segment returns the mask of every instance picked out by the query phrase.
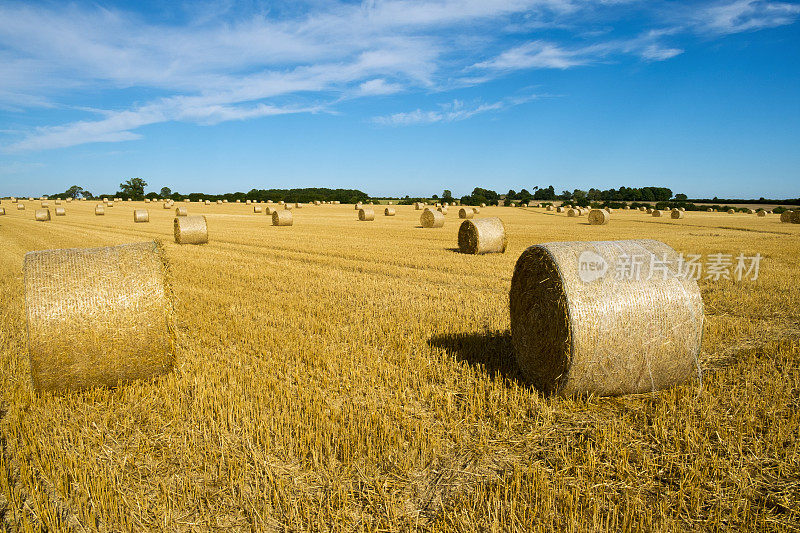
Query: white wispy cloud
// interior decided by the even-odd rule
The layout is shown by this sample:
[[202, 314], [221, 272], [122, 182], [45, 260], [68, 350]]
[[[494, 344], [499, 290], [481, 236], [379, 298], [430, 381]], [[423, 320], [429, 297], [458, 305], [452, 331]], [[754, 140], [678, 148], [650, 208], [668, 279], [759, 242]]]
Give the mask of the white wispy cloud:
[[465, 120], [479, 114], [500, 111], [538, 99], [540, 95], [529, 95], [522, 97], [513, 97], [490, 103], [478, 103], [471, 105], [467, 105], [463, 101], [457, 100], [439, 105], [439, 109], [426, 111], [419, 109], [408, 112], [401, 112], [372, 118], [373, 123], [386, 126], [406, 126], [420, 124], [443, 123]]
[[[144, 126], [173, 121], [209, 124], [291, 113], [333, 112], [336, 104], [345, 100], [421, 92], [434, 93], [487, 83], [513, 70], [577, 68], [629, 55], [645, 61], [665, 61], [683, 52], [679, 37], [702, 32], [722, 35], [794, 23], [800, 15], [800, 6], [794, 3], [757, 0], [705, 1], [675, 11], [677, 15], [665, 23], [663, 1], [621, 0], [366, 0], [360, 4], [337, 2], [280, 3], [265, 11], [232, 1], [222, 4], [186, 5], [183, 24], [147, 19], [134, 12], [79, 3], [30, 4], [18, 1], [0, 2], [0, 111], [15, 113], [46, 107], [80, 109], [71, 102], [74, 96], [84, 102], [89, 94], [114, 93], [117, 107], [68, 124], [41, 124], [2, 146], [1, 150], [15, 152], [67, 147], [92, 142], [118, 142], [139, 139]], [[496, 109], [490, 104], [457, 107], [454, 100], [450, 108], [399, 114], [388, 122], [407, 123], [455, 121]], [[632, 37], [613, 32], [626, 3], [652, 16]], [[560, 39], [537, 37], [539, 30], [558, 28]], [[608, 31], [594, 32], [600, 20]], [[159, 95], [142, 102], [139, 94]]]

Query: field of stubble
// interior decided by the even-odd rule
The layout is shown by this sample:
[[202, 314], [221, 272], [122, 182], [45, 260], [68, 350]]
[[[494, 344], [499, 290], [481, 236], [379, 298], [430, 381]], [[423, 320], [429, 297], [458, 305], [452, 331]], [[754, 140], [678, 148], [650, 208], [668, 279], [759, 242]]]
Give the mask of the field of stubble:
[[[94, 531], [158, 530], [473, 531], [680, 531], [712, 528], [800, 531], [800, 226], [779, 223], [779, 217], [689, 212], [684, 220], [656, 219], [639, 212], [615, 212], [609, 226], [588, 226], [585, 220], [535, 209], [485, 208], [479, 216], [501, 216], [511, 243], [505, 255], [467, 256], [456, 253], [458, 214], [451, 209], [444, 229], [422, 230], [412, 206], [399, 206], [397, 216], [360, 223], [352, 206], [309, 206], [296, 211], [293, 227], [272, 227], [268, 217], [243, 204], [189, 205], [190, 214], [207, 214], [211, 241], [207, 246], [178, 246], [172, 241], [172, 211], [150, 203], [151, 223], [133, 224], [132, 208], [146, 205], [126, 202], [95, 218], [92, 202], [65, 204], [67, 215], [42, 224], [33, 220], [34, 201], [22, 213], [7, 201], [0, 225], [0, 530]], [[701, 362], [704, 378], [664, 392], [617, 398], [547, 399], [523, 383], [516, 368], [509, 331], [508, 293], [515, 260], [528, 245], [559, 240], [603, 240], [654, 237], [687, 254], [727, 253], [764, 256], [758, 281], [700, 281], [707, 316]], [[37, 249], [104, 246], [162, 238], [171, 267], [178, 329], [176, 368], [165, 377], [120, 388], [56, 396], [34, 394], [30, 383], [21, 267], [24, 253]]]

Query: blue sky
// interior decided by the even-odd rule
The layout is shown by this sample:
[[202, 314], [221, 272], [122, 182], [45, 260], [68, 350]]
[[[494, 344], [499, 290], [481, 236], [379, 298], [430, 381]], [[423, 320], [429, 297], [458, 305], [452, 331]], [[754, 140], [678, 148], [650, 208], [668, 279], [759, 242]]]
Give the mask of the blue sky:
[[798, 197], [800, 186], [800, 2], [733, 0], [684, 2], [620, 0], [375, 0], [358, 3], [311, 0], [304, 2], [90, 2], [0, 2], [0, 195], [38, 195], [62, 191], [74, 183], [97, 193], [113, 192], [124, 178], [144, 177], [154, 191], [166, 186], [183, 193], [317, 186], [359, 188], [372, 195], [430, 195], [446, 188], [461, 196], [477, 186], [503, 191], [553, 184], [557, 190], [658, 185], [696, 197]]

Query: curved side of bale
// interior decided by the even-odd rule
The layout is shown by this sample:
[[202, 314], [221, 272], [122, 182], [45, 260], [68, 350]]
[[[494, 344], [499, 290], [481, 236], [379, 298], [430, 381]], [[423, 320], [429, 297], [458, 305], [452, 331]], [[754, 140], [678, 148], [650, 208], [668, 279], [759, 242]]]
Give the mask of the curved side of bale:
[[578, 209], [570, 208], [567, 212], [567, 216], [570, 217], [574, 217], [579, 216], [579, 211]]
[[655, 217], [660, 217], [662, 216], [662, 212], [659, 210], [653, 210], [652, 212], [652, 216]]
[[202, 215], [194, 215], [196, 216], [174, 217], [174, 234], [175, 242], [179, 244], [203, 244], [208, 243], [209, 239], [207, 223], [206, 217]]
[[588, 217], [588, 222], [592, 225], [604, 225], [608, 223], [610, 219], [610, 214], [606, 210], [600, 209], [594, 209], [589, 212]]
[[138, 379], [146, 379], [168, 372], [173, 365], [175, 338], [167, 270], [159, 247], [154, 241], [104, 248], [37, 251], [26, 254], [24, 262], [25, 289], [30, 361], [33, 385], [36, 390], [61, 392], [98, 386], [113, 387]]
[[385, 207], [384, 214], [386, 216], [394, 216], [396, 215], [396, 211], [395, 208], [387, 207], [386, 209]]
[[786, 211], [782, 212], [780, 216], [780, 221], [784, 223], [789, 223], [791, 218], [791, 211]]
[[683, 219], [685, 215], [685, 212], [675, 209], [674, 208], [671, 212], [671, 218], [674, 219]]
[[[511, 332], [519, 367], [528, 380], [543, 391], [562, 395], [583, 394], [615, 395], [653, 391], [684, 382], [694, 373], [700, 348], [703, 328], [703, 302], [696, 282], [678, 274], [678, 255], [672, 248], [658, 241], [646, 240], [546, 243], [528, 248], [517, 261], [510, 291]], [[651, 272], [652, 261], [644, 259], [639, 279], [617, 279], [612, 269], [626, 256], [655, 258], [660, 262], [666, 259], [669, 271], [666, 277], [660, 272]]]
[[794, 224], [800, 224], [800, 210], [796, 211], [793, 211], [790, 216], [790, 222]]
[[18, 203], [17, 205], [17, 209], [20, 210], [25, 210], [25, 205], [21, 203]]
[[735, 214], [735, 210], [733, 209], [728, 209], [727, 212], [729, 214]]
[[55, 210], [55, 216], [65, 216], [66, 214], [65, 208], [61, 207], [56, 207]]
[[462, 253], [471, 254], [498, 253], [505, 253], [508, 243], [503, 222], [497, 217], [489, 217], [469, 220], [465, 220], [460, 226], [458, 234], [458, 243], [459, 249]]
[[134, 209], [134, 223], [142, 223], [149, 222], [149, 213], [147, 209]]
[[358, 217], [359, 221], [374, 221], [375, 216], [374, 209], [370, 207], [359, 209], [358, 213]]
[[[557, 207], [556, 210], [557, 213], [562, 213], [564, 212], [564, 208], [562, 207]], [[548, 209], [548, 211], [552, 211], [552, 209]], [[548, 207], [553, 207], [551, 206], [550, 206]]]
[[99, 205], [95, 207], [95, 215], [98, 216], [103, 216], [105, 213], [105, 209], [103, 206]]
[[443, 227], [445, 220], [445, 216], [441, 212], [428, 209], [423, 211], [420, 217], [420, 223], [423, 228], [439, 228]]
[[35, 213], [35, 220], [38, 221], [50, 221], [51, 219], [51, 215], [49, 209], [36, 209], [34, 215]]
[[183, 217], [188, 216], [188, 211], [186, 207], [177, 207], [176, 209], [176, 213], [175, 213], [177, 217]]
[[269, 206], [266, 206], [264, 209], [264, 213], [269, 216], [271, 216], [273, 212], [277, 211], [276, 210], [276, 209]]
[[262, 213], [262, 206], [258, 205], [255, 205], [253, 208], [253, 212], [257, 214], [260, 213]]
[[448, 208], [443, 206], [436, 209], [439, 212], [443, 215], [447, 215], [448, 211]]
[[272, 226], [293, 226], [293, 218], [291, 210], [275, 210], [272, 214]]
[[473, 218], [475, 213], [473, 209], [468, 207], [463, 207], [459, 209], [459, 218], [462, 219], [469, 219]]

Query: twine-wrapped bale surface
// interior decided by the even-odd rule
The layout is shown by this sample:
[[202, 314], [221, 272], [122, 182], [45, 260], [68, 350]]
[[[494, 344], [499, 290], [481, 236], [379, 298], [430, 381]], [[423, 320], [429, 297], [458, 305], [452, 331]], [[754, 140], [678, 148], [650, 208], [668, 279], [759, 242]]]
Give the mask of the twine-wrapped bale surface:
[[142, 223], [149, 222], [149, 213], [147, 209], [134, 209], [134, 223]]
[[177, 207], [176, 210], [175, 215], [178, 217], [183, 217], [188, 216], [188, 211], [186, 207]]
[[65, 208], [63, 207], [56, 207], [55, 210], [55, 216], [65, 216], [66, 214]]
[[95, 215], [98, 216], [104, 216], [105, 212], [105, 208], [103, 206], [99, 205], [95, 207]]
[[440, 207], [436, 210], [439, 212], [443, 215], [447, 215], [448, 211], [448, 208], [444, 206]]
[[277, 210], [269, 206], [265, 206], [267, 207], [264, 207], [264, 213], [269, 216], [271, 216], [274, 211], [276, 211]]
[[26, 254], [24, 262], [25, 286], [30, 361], [33, 384], [36, 390], [61, 392], [99, 386], [116, 386], [133, 380], [150, 378], [168, 372], [172, 366], [174, 357], [174, 329], [172, 323], [172, 307], [166, 280], [166, 268], [158, 246], [154, 241], [104, 248], [36, 251]]
[[384, 213], [385, 216], [394, 216], [396, 215], [396, 211], [395, 208], [390, 207], [386, 207], [388, 208], [385, 208]]
[[443, 227], [445, 220], [445, 216], [441, 212], [428, 209], [423, 211], [420, 217], [420, 223], [423, 228], [439, 228]]
[[796, 210], [791, 213], [790, 218], [790, 222], [794, 224], [800, 224], [800, 210]]
[[358, 216], [359, 221], [374, 221], [375, 216], [374, 209], [370, 207], [359, 209]]
[[504, 226], [499, 217], [490, 217], [469, 220], [465, 220], [460, 226], [458, 234], [458, 243], [459, 249], [462, 253], [471, 254], [498, 253], [504, 253], [507, 247], [507, 239]]
[[272, 214], [272, 226], [292, 226], [293, 222], [293, 218], [291, 210], [275, 210]]
[[791, 211], [786, 210], [781, 213], [780, 217], [780, 221], [783, 223], [789, 223], [791, 218]]
[[25, 205], [21, 203], [18, 203], [17, 205], [17, 209], [20, 210], [25, 210]]
[[468, 207], [463, 207], [459, 209], [459, 218], [462, 219], [470, 219], [474, 217], [474, 210]]
[[735, 214], [735, 210], [733, 209], [728, 209], [727, 212], [729, 214]]
[[578, 209], [570, 208], [567, 212], [567, 216], [570, 217], [574, 217], [579, 216], [579, 211]]
[[652, 212], [652, 216], [655, 217], [660, 217], [662, 216], [662, 212], [659, 210], [653, 210]]
[[254, 213], [262, 213], [262, 206], [259, 205], [255, 205], [253, 208]]
[[196, 216], [174, 217], [174, 234], [175, 242], [179, 244], [203, 244], [208, 243], [209, 239], [206, 217], [202, 215], [194, 215]]
[[674, 219], [680, 219], [684, 218], [685, 214], [684, 212], [677, 209], [673, 209], [671, 212], [671, 218]]
[[767, 213], [766, 212], [765, 210], [762, 209], [758, 210], [757, 213], [756, 213], [758, 217], [765, 217]]
[[[511, 331], [519, 367], [530, 382], [543, 391], [562, 395], [581, 394], [615, 395], [653, 391], [683, 382], [695, 372], [703, 328], [703, 303], [696, 281], [678, 274], [678, 255], [671, 247], [654, 240], [546, 243], [528, 248], [517, 261], [510, 290]], [[615, 266], [632, 257], [642, 257], [640, 276], [620, 279], [615, 274]], [[661, 270], [650, 270], [653, 264], [666, 264], [666, 278]]]
[[589, 212], [588, 218], [588, 222], [592, 225], [604, 225], [608, 223], [610, 219], [610, 214], [606, 210], [600, 209], [594, 209]]

